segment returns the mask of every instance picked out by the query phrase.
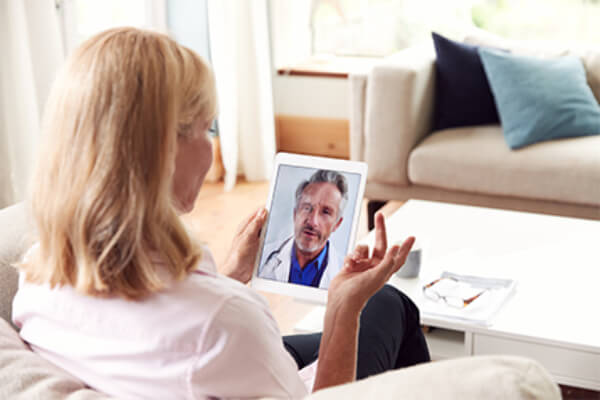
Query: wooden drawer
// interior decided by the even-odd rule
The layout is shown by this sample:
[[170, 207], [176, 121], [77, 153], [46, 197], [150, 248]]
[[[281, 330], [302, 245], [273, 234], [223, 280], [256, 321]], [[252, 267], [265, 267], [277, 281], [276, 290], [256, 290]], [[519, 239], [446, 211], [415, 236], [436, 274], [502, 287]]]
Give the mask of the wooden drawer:
[[318, 118], [283, 115], [276, 115], [275, 119], [276, 125], [277, 151], [281, 151], [329, 157], [349, 159], [349, 120]]

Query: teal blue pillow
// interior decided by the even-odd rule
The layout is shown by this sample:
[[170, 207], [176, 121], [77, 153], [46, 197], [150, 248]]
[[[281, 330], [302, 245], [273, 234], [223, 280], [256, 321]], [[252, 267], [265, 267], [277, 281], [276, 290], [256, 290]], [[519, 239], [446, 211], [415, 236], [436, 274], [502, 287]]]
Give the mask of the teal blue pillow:
[[586, 80], [585, 70], [579, 58], [570, 56], [553, 59], [543, 59], [519, 56], [487, 49], [479, 48], [481, 59], [496, 103], [506, 142], [511, 149], [517, 149], [537, 142], [561, 138], [594, 135], [600, 134], [600, 108]]

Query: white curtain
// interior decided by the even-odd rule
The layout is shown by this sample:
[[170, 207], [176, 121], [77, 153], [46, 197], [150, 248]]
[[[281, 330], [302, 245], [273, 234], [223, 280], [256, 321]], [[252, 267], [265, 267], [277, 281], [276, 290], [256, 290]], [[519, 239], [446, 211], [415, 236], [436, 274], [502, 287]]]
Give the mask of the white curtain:
[[40, 129], [40, 119], [46, 98], [55, 75], [64, 57], [58, 19], [54, 0], [1, 0], [0, 5], [0, 196], [0, 208], [24, 199], [29, 179], [34, 165]]
[[208, 0], [208, 11], [211, 59], [215, 73], [219, 106], [219, 130], [225, 174], [225, 187], [230, 190], [235, 184], [237, 175], [242, 174], [250, 181], [269, 179], [272, 168], [275, 151], [275, 136], [272, 83], [272, 74], [268, 22], [267, 0]]

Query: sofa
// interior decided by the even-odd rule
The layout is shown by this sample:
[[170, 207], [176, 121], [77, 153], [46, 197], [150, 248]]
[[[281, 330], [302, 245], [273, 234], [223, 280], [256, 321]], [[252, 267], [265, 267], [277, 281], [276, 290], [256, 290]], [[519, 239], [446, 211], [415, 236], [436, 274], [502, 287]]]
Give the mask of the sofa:
[[[342, 398], [347, 399], [363, 399], [367, 398], [390, 399], [401, 397], [405, 399], [542, 399], [549, 400], [561, 398], [559, 389], [547, 371], [536, 361], [514, 356], [483, 356], [434, 362], [383, 374], [360, 381], [323, 390], [309, 396], [308, 399], [322, 400]], [[23, 205], [19, 204], [0, 210], [0, 326], [0, 399], [33, 399], [102, 400], [111, 398], [88, 387], [82, 382], [33, 353], [20, 338], [15, 327], [11, 325], [11, 302], [17, 287], [17, 273], [12, 263], [17, 262], [32, 242], [32, 229]]]
[[[350, 159], [368, 162], [369, 167], [365, 195], [371, 203], [392, 200], [421, 199], [600, 220], [600, 135], [548, 141], [539, 143], [517, 150], [510, 150], [504, 140], [502, 128], [499, 124], [461, 127], [432, 131], [436, 88], [435, 50], [431, 44], [406, 49], [384, 59], [367, 72], [350, 75], [351, 110], [350, 117]], [[585, 68], [587, 80], [596, 100], [600, 101], [600, 50], [561, 47], [557, 44], [512, 41], [475, 29], [465, 37], [463, 43], [505, 49], [515, 54], [539, 57], [550, 57], [571, 54], [579, 56]]]

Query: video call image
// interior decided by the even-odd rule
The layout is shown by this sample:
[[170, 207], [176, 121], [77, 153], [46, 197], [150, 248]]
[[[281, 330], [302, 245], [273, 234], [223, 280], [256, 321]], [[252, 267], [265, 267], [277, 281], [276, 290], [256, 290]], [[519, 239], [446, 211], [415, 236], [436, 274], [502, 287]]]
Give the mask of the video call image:
[[324, 289], [328, 288], [331, 281], [341, 268], [348, 249], [360, 181], [360, 175], [356, 173], [347, 173], [321, 169], [281, 165], [278, 170], [266, 233], [258, 271], [259, 278], [291, 283]]

